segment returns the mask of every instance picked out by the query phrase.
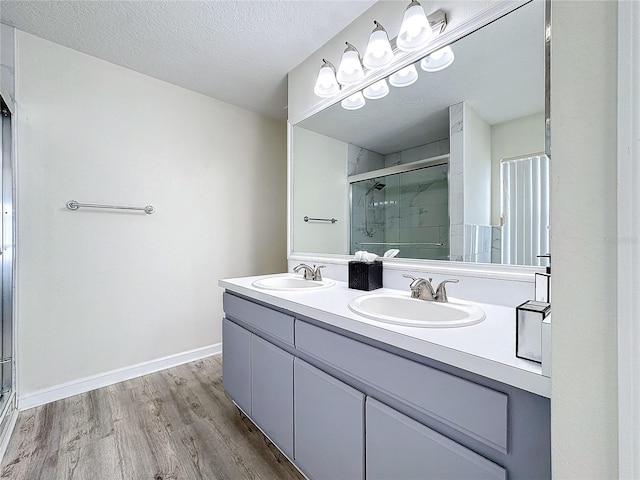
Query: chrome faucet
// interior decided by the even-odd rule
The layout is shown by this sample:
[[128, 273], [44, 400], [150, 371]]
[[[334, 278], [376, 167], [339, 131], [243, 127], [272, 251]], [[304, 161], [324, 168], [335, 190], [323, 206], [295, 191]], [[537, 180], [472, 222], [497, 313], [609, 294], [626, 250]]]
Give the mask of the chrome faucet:
[[402, 276], [413, 280], [410, 285], [411, 293], [411, 297], [427, 301], [432, 301], [444, 303], [448, 301], [445, 285], [448, 283], [457, 283], [460, 281], [456, 279], [450, 279], [442, 281], [434, 291], [432, 283], [432, 278], [427, 279], [421, 278], [417, 278], [411, 275], [405, 274]]
[[432, 279], [427, 280], [423, 278], [417, 278], [411, 275], [403, 274], [403, 277], [412, 279], [413, 280], [409, 287], [411, 290], [411, 297], [423, 300], [430, 301], [435, 301], [435, 296], [436, 294], [433, 288], [431, 281]]
[[304, 270], [303, 275], [303, 279], [308, 280], [319, 281], [323, 281], [322, 275], [320, 269], [327, 267], [324, 265], [315, 266], [312, 268], [305, 264], [300, 264], [293, 269], [295, 273], [300, 273], [301, 270]]

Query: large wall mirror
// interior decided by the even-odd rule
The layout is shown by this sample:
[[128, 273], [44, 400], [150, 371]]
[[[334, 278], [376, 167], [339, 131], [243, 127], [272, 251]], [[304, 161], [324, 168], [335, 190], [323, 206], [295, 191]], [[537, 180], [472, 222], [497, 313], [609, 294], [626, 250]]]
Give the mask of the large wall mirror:
[[419, 61], [412, 65], [419, 76], [415, 82], [403, 87], [389, 86], [389, 93], [381, 99], [368, 99], [362, 108], [346, 110], [339, 101], [293, 126], [291, 150], [292, 248], [295, 253], [352, 254], [361, 249], [382, 255], [388, 249], [399, 249], [399, 258], [522, 265], [545, 265], [537, 256], [549, 253], [549, 191], [546, 149], [545, 78], [545, 1], [534, 0], [449, 45], [456, 60], [442, 71], [425, 71]]

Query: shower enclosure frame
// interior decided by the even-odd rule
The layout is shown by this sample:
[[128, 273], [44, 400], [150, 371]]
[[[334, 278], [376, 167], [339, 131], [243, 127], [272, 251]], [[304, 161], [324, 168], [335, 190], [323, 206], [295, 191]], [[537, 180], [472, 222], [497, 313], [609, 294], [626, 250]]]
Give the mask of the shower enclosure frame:
[[0, 93], [0, 136], [1, 143], [0, 153], [2, 209], [0, 213], [2, 217], [1, 230], [0, 259], [2, 267], [1, 284], [0, 325], [0, 456], [4, 453], [8, 440], [9, 435], [14, 426], [17, 415], [15, 348], [16, 344], [15, 335], [15, 311], [14, 306], [15, 276], [15, 237], [16, 227], [15, 204], [14, 137], [14, 109], [11, 100]]

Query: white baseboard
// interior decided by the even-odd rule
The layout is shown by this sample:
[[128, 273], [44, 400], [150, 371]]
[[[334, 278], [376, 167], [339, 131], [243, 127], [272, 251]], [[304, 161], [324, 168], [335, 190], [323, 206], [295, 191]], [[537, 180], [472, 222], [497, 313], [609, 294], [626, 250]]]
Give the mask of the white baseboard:
[[187, 363], [210, 356], [222, 354], [222, 343], [215, 344], [149, 361], [76, 380], [24, 395], [18, 397], [18, 410], [22, 411], [75, 395], [162, 370]]

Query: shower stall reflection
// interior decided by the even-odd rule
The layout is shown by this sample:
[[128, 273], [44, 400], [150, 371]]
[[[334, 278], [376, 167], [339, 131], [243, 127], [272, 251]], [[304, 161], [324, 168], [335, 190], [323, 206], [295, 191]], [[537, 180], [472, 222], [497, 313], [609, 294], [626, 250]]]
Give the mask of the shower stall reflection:
[[369, 179], [351, 183], [351, 232], [350, 253], [354, 254], [357, 250], [365, 250], [381, 255], [390, 248], [400, 249], [399, 257], [441, 260], [449, 259], [448, 171], [448, 164], [441, 164]]

